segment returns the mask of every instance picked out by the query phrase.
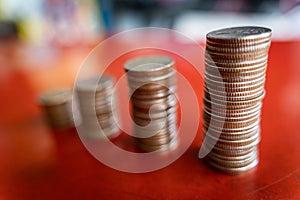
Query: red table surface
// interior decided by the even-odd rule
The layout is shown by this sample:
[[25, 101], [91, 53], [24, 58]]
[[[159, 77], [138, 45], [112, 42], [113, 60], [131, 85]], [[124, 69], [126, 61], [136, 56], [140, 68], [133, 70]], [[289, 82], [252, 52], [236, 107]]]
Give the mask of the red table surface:
[[[75, 129], [62, 131], [54, 131], [47, 126], [42, 117], [42, 113], [36, 102], [37, 94], [44, 90], [53, 88], [59, 85], [68, 85], [72, 83], [75, 71], [69, 67], [83, 59], [87, 51], [81, 50], [62, 50], [57, 63], [40, 60], [44, 67], [26, 67], [20, 65], [29, 65], [22, 61], [12, 67], [5, 66], [1, 62], [0, 75], [0, 174], [0, 199], [112, 199], [116, 198], [129, 199], [300, 199], [300, 120], [300, 61], [299, 57], [300, 47], [300, 42], [273, 42], [269, 54], [269, 64], [267, 74], [266, 88], [267, 94], [264, 100], [262, 112], [260, 154], [260, 162], [256, 169], [237, 176], [226, 175], [212, 169], [199, 160], [197, 156], [201, 142], [202, 132], [200, 127], [197, 136], [190, 148], [180, 158], [170, 165], [160, 170], [142, 174], [132, 174], [118, 171], [110, 168], [95, 159], [84, 147], [77, 134]], [[203, 92], [203, 79], [197, 76], [184, 60], [178, 58], [176, 62], [179, 69], [191, 83], [201, 99]], [[123, 72], [120, 68], [112, 67], [109, 71], [119, 77]], [[120, 60], [111, 65], [120, 66], [128, 56], [124, 55]], [[123, 135], [115, 142], [122, 146], [127, 146], [126, 140], [122, 141]], [[52, 81], [54, 76], [56, 81]]]

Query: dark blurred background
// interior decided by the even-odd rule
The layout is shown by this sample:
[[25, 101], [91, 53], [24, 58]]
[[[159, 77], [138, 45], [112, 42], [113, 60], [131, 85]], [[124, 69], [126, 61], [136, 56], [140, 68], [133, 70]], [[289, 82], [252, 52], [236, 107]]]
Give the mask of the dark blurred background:
[[[104, 36], [132, 28], [152, 26], [153, 27], [162, 27], [174, 29], [184, 33], [196, 40], [203, 40], [206, 33], [211, 30], [222, 27], [240, 25], [263, 25], [271, 27], [274, 32], [273, 39], [277, 39], [282, 40], [300, 38], [300, 11], [299, 0], [214, 0], [207, 1], [203, 0], [90, 0], [32, 0], [27, 1], [17, 0], [0, 0], [0, 17], [1, 21], [0, 30], [0, 37], [4, 37], [9, 34], [18, 34], [21, 39], [31, 44], [35, 44], [42, 45], [52, 43], [69, 46], [80, 43], [94, 43]], [[7, 24], [8, 22], [17, 26], [15, 28]]]

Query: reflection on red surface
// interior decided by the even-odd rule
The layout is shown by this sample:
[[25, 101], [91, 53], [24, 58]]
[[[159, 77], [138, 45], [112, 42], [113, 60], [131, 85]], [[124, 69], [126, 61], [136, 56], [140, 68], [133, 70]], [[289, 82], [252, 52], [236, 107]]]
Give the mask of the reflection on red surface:
[[[262, 118], [262, 140], [260, 146], [260, 163], [256, 169], [239, 176], [230, 176], [214, 171], [197, 158], [202, 132], [199, 128], [198, 136], [188, 151], [177, 161], [164, 169], [154, 172], [143, 174], [129, 174], [110, 169], [93, 158], [84, 147], [78, 137], [75, 130], [56, 131], [50, 130], [43, 120], [41, 111], [36, 104], [37, 93], [60, 85], [71, 86], [80, 60], [84, 58], [88, 50], [61, 50], [56, 62], [51, 63], [55, 67], [34, 68], [26, 66], [26, 62], [16, 65], [9, 62], [10, 67], [0, 67], [0, 89], [0, 199], [73, 199], [94, 198], [156, 199], [222, 199], [235, 197], [241, 199], [257, 199], [300, 198], [300, 192], [300, 125], [299, 121], [300, 115], [299, 99], [300, 95], [300, 61], [299, 57], [300, 47], [300, 42], [274, 42], [271, 47], [266, 86], [267, 94], [264, 103]], [[177, 59], [177, 66], [191, 83], [201, 99], [203, 81], [200, 76], [195, 76], [192, 69], [188, 67], [184, 60]], [[109, 70], [118, 77], [123, 73], [121, 65], [125, 58], [120, 58]], [[127, 145], [122, 140], [123, 135], [115, 142], [122, 147]]]

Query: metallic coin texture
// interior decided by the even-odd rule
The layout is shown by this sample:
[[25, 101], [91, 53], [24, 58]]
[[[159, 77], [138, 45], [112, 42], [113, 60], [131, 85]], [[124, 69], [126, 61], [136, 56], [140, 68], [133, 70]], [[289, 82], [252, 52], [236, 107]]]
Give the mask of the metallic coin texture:
[[225, 173], [234, 174], [245, 172], [255, 167], [258, 163], [258, 145], [260, 141], [260, 120], [262, 101], [266, 92], [264, 88], [267, 67], [268, 53], [271, 43], [271, 38], [272, 32], [269, 28], [245, 26], [247, 27], [239, 27], [227, 28], [214, 31], [207, 34], [206, 38], [205, 67], [206, 65], [205, 76], [203, 119], [203, 123], [204, 137], [203, 146], [207, 151], [211, 150], [205, 158], [208, 164], [214, 168]]
[[57, 129], [61, 129], [74, 127], [74, 120], [72, 110], [72, 94], [71, 90], [65, 89], [58, 89], [60, 90], [55, 90], [47, 92], [41, 95], [39, 101], [40, 105], [42, 106], [48, 122], [52, 128]]
[[153, 56], [139, 57], [128, 61], [124, 66], [131, 93], [132, 112], [132, 116], [134, 123], [134, 135], [136, 138], [136, 145], [142, 150], [147, 152], [156, 151], [165, 151], [174, 149], [178, 145], [177, 126], [177, 109], [176, 86], [176, 72], [174, 68], [174, 63], [173, 59], [165, 56]]
[[109, 138], [113, 138], [118, 136], [120, 132], [118, 126], [114, 117], [113, 112], [116, 112], [117, 107], [116, 104], [116, 100], [112, 96], [113, 94], [114, 78], [110, 76], [106, 75], [100, 78], [96, 76], [91, 78], [79, 81], [76, 86], [76, 92], [79, 106], [79, 110], [81, 115], [81, 121], [85, 131], [85, 137], [88, 139], [100, 139], [105, 137]]

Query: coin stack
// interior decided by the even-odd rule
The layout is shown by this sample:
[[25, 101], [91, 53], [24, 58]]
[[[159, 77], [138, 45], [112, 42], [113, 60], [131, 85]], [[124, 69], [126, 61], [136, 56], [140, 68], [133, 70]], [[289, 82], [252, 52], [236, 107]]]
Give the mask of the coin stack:
[[177, 128], [177, 101], [175, 93], [176, 87], [176, 72], [174, 68], [174, 62], [171, 58], [163, 56], [146, 56], [130, 60], [124, 65], [131, 94], [130, 96], [132, 104], [132, 112], [134, 124], [134, 135], [136, 138], [137, 144], [140, 149], [147, 152], [156, 151], [162, 151], [174, 149], [178, 145]]
[[204, 146], [209, 152], [205, 159], [213, 167], [224, 172], [231, 173], [240, 173], [254, 168], [258, 163], [258, 146], [260, 139], [260, 120], [262, 101], [265, 94], [264, 86], [266, 75], [268, 52], [271, 41], [271, 29], [260, 27], [234, 27], [213, 31], [207, 34], [205, 61], [206, 68], [205, 73], [204, 112]]
[[48, 121], [51, 126], [56, 129], [61, 129], [65, 128], [74, 127], [74, 123], [72, 111], [72, 93], [70, 90], [64, 89], [58, 89], [60, 90], [55, 90], [45, 93], [40, 96], [40, 105], [43, 107]]
[[108, 137], [109, 138], [113, 138], [119, 135], [119, 129], [117, 123], [118, 119], [114, 117], [113, 113], [117, 113], [116, 103], [113, 95], [114, 79], [110, 76], [105, 76], [99, 77], [92, 77], [92, 78], [79, 81], [76, 86], [76, 92], [78, 100], [80, 115], [81, 113], [81, 125], [83, 126], [85, 133], [85, 137], [92, 139]]

